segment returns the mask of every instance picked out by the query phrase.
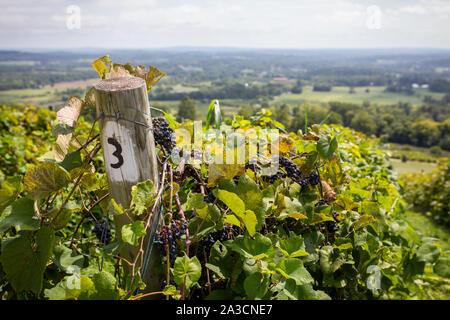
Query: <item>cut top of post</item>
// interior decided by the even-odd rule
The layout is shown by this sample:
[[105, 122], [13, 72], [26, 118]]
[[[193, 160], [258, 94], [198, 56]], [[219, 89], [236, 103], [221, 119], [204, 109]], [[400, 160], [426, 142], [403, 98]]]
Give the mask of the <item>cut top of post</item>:
[[96, 90], [107, 92], [115, 91], [119, 91], [131, 89], [135, 89], [147, 85], [144, 79], [137, 77], [120, 77], [118, 78], [106, 79], [98, 82], [94, 86]]

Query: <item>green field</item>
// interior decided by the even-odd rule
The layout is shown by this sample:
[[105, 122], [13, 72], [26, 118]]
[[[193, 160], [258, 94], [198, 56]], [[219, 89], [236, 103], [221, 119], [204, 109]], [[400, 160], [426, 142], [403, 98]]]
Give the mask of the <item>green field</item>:
[[412, 161], [402, 162], [401, 160], [395, 159], [391, 159], [391, 163], [393, 167], [393, 168], [398, 174], [411, 173], [415, 173], [423, 171], [425, 172], [429, 172], [433, 170], [437, 167], [435, 163], [422, 162], [416, 161]]
[[67, 102], [63, 98], [71, 95], [64, 91], [68, 89], [44, 88], [38, 89], [24, 89], [10, 90], [0, 91], [0, 103], [29, 103], [34, 104], [40, 106], [46, 106], [50, 105], [57, 106], [63, 105]]
[[41, 89], [22, 89], [12, 90], [0, 91], [0, 102], [7, 103], [14, 102], [23, 103], [46, 104], [53, 101], [58, 101], [62, 97], [57, 93], [61, 90], [49, 88], [43, 88]]
[[[316, 92], [312, 90], [312, 86], [304, 86], [302, 94], [297, 94], [289, 93], [276, 97], [272, 102], [273, 105], [279, 105], [283, 103], [292, 104], [300, 104], [306, 101], [314, 103], [325, 104], [331, 101], [336, 101], [354, 103], [361, 103], [365, 101], [375, 104], [392, 104], [400, 101], [409, 103], [413, 105], [421, 105], [424, 96], [428, 95], [436, 98], [440, 98], [445, 94], [431, 92], [427, 89], [416, 89], [415, 94], [410, 96], [405, 94], [384, 92], [385, 88], [384, 86], [371, 87], [354, 87], [355, 93], [351, 94], [349, 92], [349, 87], [333, 87], [331, 92]], [[370, 92], [365, 92], [367, 88]]]

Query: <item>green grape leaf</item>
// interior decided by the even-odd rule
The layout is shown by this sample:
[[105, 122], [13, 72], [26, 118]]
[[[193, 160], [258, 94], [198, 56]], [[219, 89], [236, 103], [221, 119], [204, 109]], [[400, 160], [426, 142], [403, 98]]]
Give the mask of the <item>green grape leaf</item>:
[[354, 264], [351, 254], [348, 253], [348, 251], [334, 250], [332, 246], [324, 246], [319, 250], [320, 256], [320, 268], [324, 274], [332, 274], [340, 268], [345, 264]]
[[274, 248], [272, 247], [272, 243], [270, 239], [264, 236], [259, 233], [256, 233], [253, 239], [241, 235], [236, 238], [231, 245], [231, 249], [236, 252], [249, 259], [260, 260], [269, 260], [273, 258], [274, 254]]
[[334, 219], [330, 216], [327, 215], [323, 213], [313, 213], [312, 217], [309, 222], [309, 224], [313, 224], [312, 225], [325, 222], [326, 221], [334, 221]]
[[224, 215], [224, 217], [223, 218], [225, 223], [233, 224], [234, 225], [241, 228], [241, 223], [239, 219], [233, 214], [227, 214], [229, 215]]
[[281, 292], [282, 295], [289, 299], [296, 300], [313, 300], [317, 299], [317, 292], [313, 290], [313, 288], [311, 284], [298, 285], [294, 279], [286, 279]]
[[92, 280], [94, 284], [95, 288], [95, 293], [91, 294], [89, 297], [90, 300], [119, 300], [119, 292], [117, 288], [117, 281], [115, 277], [110, 273], [105, 271], [101, 271], [93, 275]]
[[125, 242], [130, 244], [134, 246], [138, 246], [139, 244], [139, 240], [142, 236], [146, 235], [145, 225], [144, 221], [137, 220], [131, 224], [127, 224], [122, 226], [121, 235], [122, 233], [122, 240]]
[[57, 123], [52, 129], [52, 137], [56, 137], [60, 135], [65, 135], [73, 133], [74, 129], [75, 128], [71, 127], [64, 123]]
[[263, 194], [255, 181], [251, 179], [248, 175], [244, 174], [245, 175], [240, 176], [239, 181], [237, 187], [237, 193], [239, 197], [245, 204], [245, 208], [254, 212], [258, 221], [258, 222], [255, 228], [257, 230], [261, 229], [265, 222], [265, 216], [267, 213], [267, 207], [263, 200]]
[[49, 217], [49, 218], [53, 218], [49, 226], [50, 227], [56, 231], [58, 231], [64, 228], [70, 222], [73, 212], [74, 211], [66, 208], [61, 210], [62, 211], [58, 213], [60, 214], [55, 214], [58, 212], [54, 211], [56, 213], [50, 216]]
[[66, 154], [63, 161], [58, 163], [58, 165], [59, 165], [69, 172], [74, 168], [78, 168], [83, 166], [83, 160], [82, 160], [80, 151], [75, 151], [70, 153]]
[[246, 228], [246, 229], [250, 236], [253, 236], [255, 233], [256, 232], [257, 218], [253, 211], [249, 210], [247, 210], [242, 214], [237, 214], [237, 215], [241, 220]]
[[156, 193], [156, 189], [153, 182], [151, 180], [147, 180], [144, 182], [139, 183], [132, 187], [131, 191], [132, 199], [132, 203], [135, 207], [136, 214], [139, 215], [141, 214], [152, 205], [154, 204]]
[[233, 259], [230, 252], [226, 246], [217, 240], [211, 248], [210, 252], [210, 256], [205, 266], [216, 274], [220, 278], [225, 279], [230, 277], [232, 272], [233, 266]]
[[219, 189], [217, 193], [217, 195], [218, 199], [224, 203], [232, 212], [239, 216], [245, 213], [245, 205], [243, 201], [239, 198], [239, 196], [234, 193]]
[[263, 274], [259, 273], [253, 273], [248, 276], [244, 281], [243, 285], [248, 299], [253, 300], [257, 299], [261, 299], [265, 296], [268, 291], [268, 288], [270, 284], [270, 279]]
[[5, 240], [2, 244], [2, 251], [0, 257], [0, 261], [2, 264], [8, 280], [16, 292], [27, 291], [31, 291], [38, 295], [42, 289], [44, 271], [47, 263], [52, 253], [53, 247], [55, 243], [55, 238], [54, 231], [46, 227], [42, 227], [36, 234], [34, 244], [30, 239], [23, 235]]
[[51, 289], [44, 289], [44, 295], [50, 300], [72, 300], [76, 298], [79, 300], [88, 300], [91, 295], [95, 293], [95, 287], [93, 282], [88, 276], [82, 275], [80, 276], [75, 274], [64, 277], [64, 279]]
[[212, 187], [218, 184], [221, 179], [231, 179], [237, 175], [241, 175], [245, 170], [245, 166], [242, 164], [217, 164], [213, 162], [209, 166], [208, 182], [207, 186]]
[[188, 196], [188, 202], [187, 200], [186, 210], [199, 209], [203, 208], [207, 205], [206, 204], [204, 201], [204, 197], [202, 193], [190, 193]]
[[0, 222], [0, 233], [6, 232], [9, 228], [13, 227], [17, 228], [21, 230], [37, 230], [39, 227], [39, 222], [36, 218], [34, 213], [33, 200], [24, 197], [16, 200], [9, 206], [5, 209]]
[[75, 253], [70, 249], [65, 246], [61, 245], [57, 245], [53, 250], [53, 254], [54, 256], [52, 260], [58, 267], [64, 271], [65, 271], [71, 266], [77, 266], [82, 269], [84, 261], [84, 256]]
[[450, 258], [446, 257], [441, 257], [436, 263], [433, 268], [434, 273], [435, 273], [440, 276], [446, 278], [450, 278]]
[[440, 250], [435, 244], [431, 243], [427, 242], [429, 243], [425, 243], [421, 246], [419, 248], [416, 253], [418, 261], [429, 262], [427, 263], [432, 263], [436, 262], [440, 255]]
[[92, 191], [100, 189], [102, 187], [101, 180], [102, 175], [98, 173], [90, 172], [85, 172], [82, 177], [80, 181], [81, 186], [88, 191]]
[[298, 237], [294, 232], [291, 231], [286, 239], [280, 239], [279, 242], [279, 247], [285, 257], [289, 258], [293, 258], [310, 255], [309, 254], [309, 253], [305, 251], [305, 247], [303, 238], [299, 235]]
[[173, 285], [166, 285], [163, 290], [162, 293], [166, 296], [172, 296], [175, 300], [179, 300], [181, 297], [180, 290], [177, 290], [175, 286]]
[[338, 148], [338, 144], [336, 136], [332, 138], [329, 136], [321, 136], [318, 142], [316, 147], [319, 154], [324, 158], [328, 160], [332, 157], [334, 153], [337, 149]]
[[283, 259], [276, 265], [276, 269], [281, 275], [287, 279], [293, 279], [297, 285], [302, 285], [307, 284], [313, 282], [313, 278], [304, 266], [302, 260], [298, 259]]
[[177, 257], [173, 269], [174, 281], [181, 287], [186, 280], [185, 284], [186, 291], [195, 283], [200, 279], [201, 273], [201, 265], [197, 257], [189, 258], [185, 255], [182, 257]]
[[1, 216], [5, 208], [9, 206], [17, 197], [22, 190], [23, 188], [22, 182], [20, 177], [7, 177], [7, 179], [1, 183], [0, 196], [0, 216]]
[[359, 218], [359, 219], [352, 223], [351, 228], [354, 228], [352, 229], [357, 230], [366, 226], [376, 221], [376, 220], [373, 216], [365, 214]]

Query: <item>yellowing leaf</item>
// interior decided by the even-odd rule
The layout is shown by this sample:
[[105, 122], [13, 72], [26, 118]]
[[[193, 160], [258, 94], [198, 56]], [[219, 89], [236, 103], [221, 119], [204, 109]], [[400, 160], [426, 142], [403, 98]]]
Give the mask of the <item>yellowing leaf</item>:
[[233, 213], [237, 214], [238, 216], [245, 213], [245, 205], [243, 201], [234, 193], [219, 189], [217, 195], [218, 199], [227, 205]]
[[314, 224], [321, 223], [327, 221], [333, 221], [335, 220], [331, 217], [326, 215], [327, 214], [321, 213], [314, 213], [311, 219], [310, 224]]
[[45, 194], [57, 191], [66, 186], [70, 181], [70, 176], [68, 172], [60, 166], [52, 162], [44, 162], [35, 167], [31, 167], [26, 173], [24, 179], [24, 185], [26, 190], [36, 199]]
[[232, 224], [236, 226], [241, 227], [241, 224], [239, 220], [235, 215], [231, 214], [224, 216], [224, 222], [227, 223]]
[[242, 175], [245, 171], [245, 166], [242, 164], [218, 164], [212, 163], [209, 168], [208, 185], [206, 186], [211, 187], [216, 185], [220, 179], [231, 179], [237, 175]]
[[298, 212], [295, 212], [291, 213], [287, 216], [290, 217], [291, 217], [297, 220], [303, 219], [307, 219], [308, 217]]
[[280, 137], [279, 146], [279, 152], [284, 153], [286, 153], [294, 149], [294, 146], [292, 140], [289, 139], [284, 137]]
[[154, 66], [150, 66], [150, 70], [149, 71], [145, 77], [146, 82], [147, 86], [147, 90], [150, 91], [152, 85], [160, 81], [165, 75], [167, 74], [162, 72], [155, 67]]
[[257, 218], [254, 212], [250, 210], [246, 210], [244, 213], [238, 214], [237, 215], [244, 224], [250, 236], [252, 236], [255, 234], [256, 228], [257, 222], [258, 224]]
[[338, 245], [333, 245], [333, 249], [334, 248], [341, 250], [348, 250], [353, 248], [353, 247], [352, 243], [348, 242], [346, 243], [345, 243]]
[[208, 205], [203, 206], [205, 207], [195, 209], [195, 210], [200, 218], [205, 219], [207, 217], [209, 212], [210, 212], [210, 209]]
[[109, 55], [106, 55], [94, 61], [92, 65], [99, 75], [101, 79], [106, 79], [111, 69], [111, 67], [112, 63]]

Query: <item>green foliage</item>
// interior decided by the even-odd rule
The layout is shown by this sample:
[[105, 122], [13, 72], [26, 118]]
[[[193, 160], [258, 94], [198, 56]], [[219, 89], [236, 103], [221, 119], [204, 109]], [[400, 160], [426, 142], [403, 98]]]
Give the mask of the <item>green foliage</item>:
[[402, 192], [407, 202], [417, 211], [423, 212], [426, 215], [431, 217], [435, 221], [450, 227], [450, 219], [449, 215], [450, 209], [450, 187], [448, 182], [450, 181], [450, 163], [448, 160], [442, 162], [438, 168], [429, 173], [423, 173], [405, 174], [400, 177], [400, 181], [402, 188]]
[[[24, 187], [19, 180], [9, 177], [1, 183], [0, 198], [2, 211], [0, 218], [0, 283], [3, 297], [11, 299], [141, 299], [146, 289], [144, 270], [152, 273], [160, 284], [164, 278], [167, 286], [153, 293], [173, 299], [189, 299], [195, 296], [211, 299], [402, 299], [418, 297], [421, 289], [418, 281], [429, 268], [439, 275], [445, 275], [445, 257], [434, 241], [420, 236], [403, 219], [404, 203], [400, 196], [395, 175], [387, 167], [387, 154], [377, 147], [377, 141], [350, 129], [335, 125], [313, 125], [300, 134], [280, 133], [279, 155], [292, 159], [303, 175], [318, 174], [318, 183], [301, 185], [282, 175], [274, 181], [263, 175], [258, 167], [254, 171], [241, 164], [217, 164], [207, 163], [179, 165], [158, 151], [159, 163], [165, 163], [159, 188], [148, 180], [133, 186], [130, 195], [132, 201], [129, 207], [122, 207], [109, 197], [99, 145], [98, 128], [81, 116], [73, 130], [57, 127], [52, 138], [50, 126], [40, 137], [56, 147], [50, 148], [25, 171], [15, 170], [7, 175], [24, 174]], [[148, 251], [145, 235], [152, 235], [145, 226], [153, 214], [160, 214], [166, 228], [170, 225], [172, 238], [154, 243], [153, 249], [160, 248], [159, 258], [151, 270], [144, 269]], [[270, 110], [262, 109], [249, 119], [238, 116], [224, 121], [230, 128], [260, 131], [264, 129], [283, 128], [283, 124], [272, 118]], [[111, 64], [106, 57], [95, 63], [100, 76], [107, 78], [109, 73], [140, 72], [138, 66]], [[110, 226], [114, 240], [106, 246], [98, 240], [92, 232], [93, 222]], [[135, 247], [136, 257], [122, 256], [122, 247]], [[119, 228], [110, 219], [110, 214], [116, 215], [115, 221], [128, 221]], [[192, 127], [192, 122], [180, 124], [172, 122], [172, 126]], [[188, 228], [175, 236], [186, 221]], [[232, 147], [224, 152], [235, 154], [236, 148]], [[81, 104], [89, 106], [89, 96]], [[212, 108], [207, 118], [212, 124]], [[155, 203], [161, 203], [160, 212], [156, 210]], [[208, 143], [213, 144], [217, 142], [213, 136]], [[217, 147], [212, 154], [224, 151]], [[308, 113], [308, 122], [315, 117]], [[448, 181], [448, 175], [438, 181]], [[336, 228], [330, 228], [331, 221]]]
[[0, 160], [0, 182], [4, 180], [6, 176], [23, 175], [27, 169], [27, 164], [32, 163], [37, 163], [37, 157], [52, 149], [49, 143], [51, 140], [51, 123], [55, 118], [55, 114], [45, 109], [39, 109], [33, 106], [27, 105], [16, 105], [12, 106], [4, 105], [0, 105], [0, 142], [0, 152], [2, 156]]
[[180, 102], [178, 107], [177, 120], [177, 121], [181, 122], [181, 121], [190, 119], [191, 120], [196, 120], [197, 118], [197, 110], [196, 101], [188, 97], [184, 97]]

